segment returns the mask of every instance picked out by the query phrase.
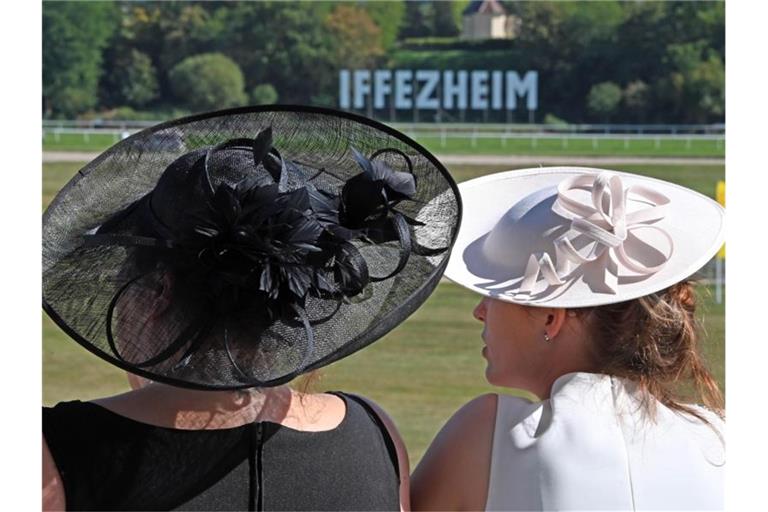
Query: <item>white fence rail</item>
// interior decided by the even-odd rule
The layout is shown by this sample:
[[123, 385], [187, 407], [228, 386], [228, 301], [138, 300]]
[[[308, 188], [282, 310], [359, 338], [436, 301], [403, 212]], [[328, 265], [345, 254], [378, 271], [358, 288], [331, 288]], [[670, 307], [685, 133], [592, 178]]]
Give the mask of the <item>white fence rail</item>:
[[563, 149], [569, 148], [569, 141], [590, 141], [594, 149], [599, 148], [601, 142], [610, 141], [622, 141], [625, 149], [630, 149], [632, 141], [647, 141], [652, 140], [656, 149], [661, 148], [663, 141], [683, 141], [689, 150], [693, 141], [711, 141], [716, 149], [722, 149], [725, 139], [725, 135], [689, 134], [627, 134], [595, 133], [590, 134], [582, 133], [547, 133], [533, 132], [527, 133], [505, 132], [491, 132], [476, 130], [463, 132], [444, 129], [431, 131], [411, 130], [402, 130], [409, 136], [417, 140], [427, 138], [439, 138], [441, 147], [446, 147], [448, 139], [456, 139], [469, 140], [472, 147], [477, 147], [477, 140], [490, 139], [498, 140], [503, 148], [509, 140], [527, 140], [535, 150], [539, 141], [550, 140], [559, 140]]
[[[690, 149], [694, 141], [710, 141], [715, 149], [722, 149], [725, 141], [725, 134], [670, 134], [562, 133], [491, 131], [477, 129], [469, 131], [454, 131], [448, 128], [443, 128], [424, 130], [421, 126], [409, 125], [409, 129], [403, 129], [404, 133], [417, 140], [432, 139], [439, 139], [440, 147], [446, 148], [450, 139], [468, 140], [471, 147], [476, 148], [479, 140], [496, 140], [504, 148], [509, 141], [527, 141], [532, 149], [536, 149], [541, 141], [559, 141], [562, 149], [568, 149], [571, 142], [582, 141], [590, 141], [593, 149], [598, 149], [603, 142], [620, 141], [625, 149], [630, 149], [635, 141], [653, 141], [654, 149], [661, 149], [665, 142], [685, 143], [686, 149]], [[96, 128], [61, 126], [43, 126], [43, 141], [60, 142], [62, 135], [75, 135], [81, 137], [84, 143], [88, 143], [93, 135], [110, 136], [115, 143], [137, 131], [138, 127], [110, 128]]]
[[[546, 124], [524, 123], [385, 123], [400, 131], [419, 132], [433, 132], [437, 131], [458, 132], [478, 131], [483, 132], [525, 133], [598, 134], [667, 134], [671, 135], [684, 134], [725, 134], [725, 124]], [[160, 120], [141, 121], [125, 120], [54, 120], [47, 119], [42, 121], [43, 129], [69, 128], [94, 129], [140, 129], [160, 124]]]

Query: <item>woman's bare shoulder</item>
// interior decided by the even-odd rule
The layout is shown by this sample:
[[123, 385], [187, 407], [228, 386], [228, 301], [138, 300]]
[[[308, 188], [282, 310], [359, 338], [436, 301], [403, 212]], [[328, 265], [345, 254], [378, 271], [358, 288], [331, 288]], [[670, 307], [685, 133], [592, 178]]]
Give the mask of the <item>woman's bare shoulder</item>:
[[65, 510], [65, 496], [63, 484], [57, 467], [48, 447], [47, 443], [44, 437], [42, 439], [42, 470], [43, 476], [42, 499], [42, 509], [45, 511], [60, 511]]
[[491, 423], [495, 422], [496, 411], [499, 398], [497, 394], [493, 393], [486, 393], [475, 398], [459, 408], [449, 420], [447, 424], [451, 424], [457, 428], [462, 428], [469, 425], [474, 426], [485, 425], [489, 420]]

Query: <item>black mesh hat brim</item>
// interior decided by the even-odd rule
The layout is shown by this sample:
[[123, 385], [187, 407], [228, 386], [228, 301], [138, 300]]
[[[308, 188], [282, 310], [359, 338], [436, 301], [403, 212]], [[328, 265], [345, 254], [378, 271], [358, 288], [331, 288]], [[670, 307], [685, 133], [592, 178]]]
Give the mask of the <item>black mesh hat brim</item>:
[[[174, 120], [142, 131], [116, 144], [80, 170], [53, 200], [43, 216], [43, 305], [46, 312], [70, 337], [100, 357], [121, 368], [150, 379], [179, 386], [207, 389], [229, 389], [282, 384], [305, 372], [325, 366], [374, 342], [408, 317], [428, 298], [444, 272], [460, 221], [461, 205], [457, 186], [443, 165], [423, 147], [400, 132], [372, 120], [340, 111], [304, 106], [277, 105], [226, 110]], [[379, 243], [353, 242], [374, 278], [362, 291], [342, 300], [321, 296], [308, 297], [299, 316], [288, 314], [269, 323], [259, 319], [258, 303], [212, 308], [186, 280], [161, 262], [167, 257], [162, 249], [87, 243], [108, 221], [121, 236], [143, 235], [138, 206], [150, 195], [164, 171], [181, 156], [234, 139], [250, 138], [269, 127], [272, 131], [275, 147], [297, 170], [292, 176], [330, 194], [340, 194], [345, 183], [362, 172], [352, 149], [366, 156], [375, 155], [394, 170], [412, 172], [417, 188], [410, 198], [397, 202], [393, 213], [409, 220], [408, 231], [413, 244], [405, 261], [402, 257], [403, 245], [392, 241]]]

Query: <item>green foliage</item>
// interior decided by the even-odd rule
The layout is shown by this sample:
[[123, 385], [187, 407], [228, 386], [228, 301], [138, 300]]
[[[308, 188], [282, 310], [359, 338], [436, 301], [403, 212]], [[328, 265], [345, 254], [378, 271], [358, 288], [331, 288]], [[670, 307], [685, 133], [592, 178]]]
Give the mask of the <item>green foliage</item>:
[[452, 2], [438, 1], [432, 1], [432, 33], [434, 36], [447, 37], [457, 36], [460, 32], [460, 25], [456, 20], [453, 7]]
[[[99, 113], [98, 118], [108, 120], [147, 121], [158, 121], [166, 119], [171, 119], [183, 117], [192, 114], [189, 110], [177, 108], [161, 108], [157, 107], [151, 110], [137, 110], [129, 106], [121, 106], [105, 111]], [[88, 115], [82, 117], [87, 120]]]
[[270, 84], [259, 84], [252, 89], [250, 96], [251, 103], [256, 105], [273, 104], [277, 102], [278, 98], [278, 94], [274, 87]]
[[115, 32], [119, 23], [119, 11], [116, 4], [97, 2], [90, 3], [70, 2], [43, 2], [43, 88], [44, 116], [71, 117], [98, 105], [98, 84], [102, 71], [102, 52]]
[[600, 118], [600, 120], [608, 121], [617, 109], [622, 98], [622, 90], [618, 85], [612, 82], [603, 82], [593, 86], [590, 90], [587, 100], [587, 107], [589, 111]]
[[218, 34], [223, 28], [212, 19], [209, 11], [204, 4], [188, 2], [133, 2], [126, 4], [122, 30], [123, 41], [133, 47], [151, 56], [159, 69], [166, 72], [185, 57], [196, 54], [210, 52], [212, 44]]
[[239, 66], [231, 59], [219, 53], [210, 53], [188, 57], [172, 68], [169, 77], [172, 89], [177, 97], [193, 110], [210, 110], [245, 105], [247, 101], [247, 97], [244, 91], [244, 78]]
[[116, 59], [113, 73], [109, 78], [110, 87], [116, 94], [118, 103], [125, 104], [135, 107], [142, 107], [159, 96], [159, 88], [155, 69], [149, 56], [135, 49], [130, 49], [125, 53]]
[[568, 126], [568, 122], [550, 113], [547, 113], [544, 117], [543, 122], [544, 124], [561, 127], [565, 127]]
[[431, 4], [421, 1], [407, 1], [406, 4], [404, 20], [399, 33], [399, 38], [414, 38], [432, 36], [432, 27], [429, 19], [431, 14]]
[[724, 116], [725, 100], [725, 70], [720, 55], [715, 51], [706, 47], [703, 41], [692, 43], [674, 44], [668, 46], [664, 61], [670, 69], [669, 73], [658, 80], [657, 86], [669, 109], [676, 113], [687, 111], [692, 122], [700, 122], [708, 118]]
[[381, 41], [381, 31], [372, 20], [366, 11], [350, 4], [338, 4], [326, 18], [324, 23], [329, 33], [334, 35], [331, 45], [337, 62], [344, 63], [344, 67], [351, 68], [361, 68], [373, 66], [377, 58], [384, 54]]
[[641, 80], [636, 80], [631, 82], [624, 88], [623, 95], [623, 101], [627, 110], [634, 118], [637, 122], [645, 122], [645, 116], [649, 106], [650, 96], [650, 90], [647, 84]]
[[471, 0], [453, 0], [449, 3], [451, 3], [452, 9], [452, 13], [455, 23], [458, 27], [462, 27], [463, 23], [463, 12], [469, 5]]
[[400, 29], [403, 22], [406, 9], [406, 2], [402, 0], [378, 1], [380, 0], [366, 0], [359, 1], [356, 5], [368, 14], [373, 22], [381, 30], [381, 45], [386, 50], [390, 50], [397, 40]]
[[279, 92], [281, 100], [287, 103], [308, 103], [314, 94], [336, 92], [338, 69], [345, 64], [334, 59], [334, 34], [330, 34], [324, 21], [330, 14], [335, 5], [323, 2], [227, 2], [217, 8], [216, 17], [226, 29], [218, 39], [218, 43], [224, 52], [240, 64], [247, 79], [247, 84], [251, 86], [262, 83], [273, 83]]

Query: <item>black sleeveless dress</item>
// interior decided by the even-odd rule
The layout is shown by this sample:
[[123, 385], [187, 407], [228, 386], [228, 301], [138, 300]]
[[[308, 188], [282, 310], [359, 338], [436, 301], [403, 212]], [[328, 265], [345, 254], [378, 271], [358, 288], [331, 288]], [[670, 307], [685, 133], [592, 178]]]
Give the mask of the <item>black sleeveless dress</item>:
[[121, 416], [95, 404], [77, 401], [60, 403], [52, 408], [43, 407], [43, 433], [63, 482], [67, 510], [399, 510], [399, 474], [395, 447], [380, 419], [366, 403], [353, 396], [337, 393], [347, 404], [346, 416], [335, 429], [321, 432], [302, 432], [270, 422], [259, 422], [228, 429], [194, 431], [152, 426]]

